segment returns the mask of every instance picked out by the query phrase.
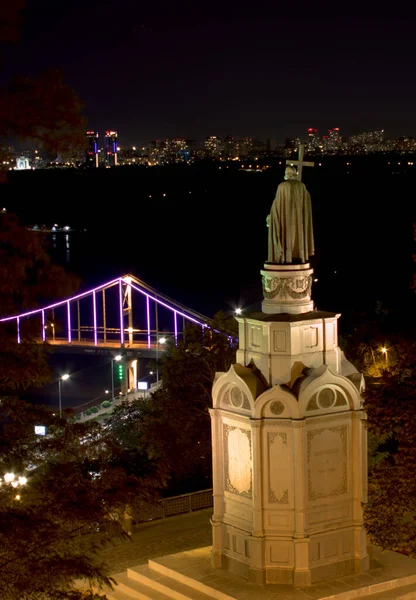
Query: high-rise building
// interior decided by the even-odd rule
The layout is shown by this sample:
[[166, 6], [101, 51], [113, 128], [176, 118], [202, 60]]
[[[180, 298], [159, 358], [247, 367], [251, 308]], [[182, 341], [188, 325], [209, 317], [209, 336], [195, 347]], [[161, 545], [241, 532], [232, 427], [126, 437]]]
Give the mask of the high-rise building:
[[312, 153], [316, 152], [319, 148], [320, 142], [318, 135], [318, 130], [315, 128], [308, 128], [307, 133], [306, 147], [306, 151]]
[[340, 134], [340, 129], [337, 127], [332, 129], [328, 130], [328, 136], [324, 137], [324, 151], [330, 154], [335, 153], [341, 148], [342, 138]]
[[97, 168], [98, 166], [98, 140], [99, 136], [98, 132], [94, 131], [87, 131], [86, 134], [87, 141], [87, 145], [86, 164], [89, 166]]
[[232, 160], [238, 156], [238, 144], [234, 138], [233, 136], [227, 135], [224, 139], [223, 145], [224, 147], [224, 158], [228, 160]]
[[223, 151], [223, 142], [219, 137], [215, 136], [211, 136], [205, 139], [205, 148], [207, 156], [211, 158], [218, 158], [222, 155]]
[[117, 131], [107, 130], [105, 133], [104, 143], [105, 165], [107, 167], [117, 166], [118, 162], [117, 156], [118, 150], [118, 136]]

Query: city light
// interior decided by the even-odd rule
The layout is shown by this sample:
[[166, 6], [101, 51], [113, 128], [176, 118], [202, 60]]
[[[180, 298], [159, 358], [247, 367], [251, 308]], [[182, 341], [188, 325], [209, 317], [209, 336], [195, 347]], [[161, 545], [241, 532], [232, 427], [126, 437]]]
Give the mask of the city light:
[[235, 314], [237, 315], [241, 315], [242, 313], [242, 309], [240, 308], [236, 308], [235, 310]]
[[165, 337], [161, 337], [160, 339], [159, 337], [159, 343], [161, 344], [165, 344], [167, 340], [166, 339]]
[[3, 478], [6, 483], [10, 483], [14, 481], [15, 477], [15, 475], [16, 474], [8, 472], [10, 473], [6, 473]]
[[65, 381], [71, 376], [69, 374], [65, 374], [63, 375], [62, 376], [62, 380]]

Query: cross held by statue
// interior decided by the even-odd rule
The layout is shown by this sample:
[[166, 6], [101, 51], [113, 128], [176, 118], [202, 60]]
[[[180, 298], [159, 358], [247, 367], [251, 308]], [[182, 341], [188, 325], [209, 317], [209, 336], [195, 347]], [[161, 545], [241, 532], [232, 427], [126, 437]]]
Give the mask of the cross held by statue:
[[298, 155], [298, 160], [286, 160], [286, 165], [294, 166], [298, 166], [298, 172], [297, 179], [302, 182], [302, 175], [303, 167], [314, 167], [315, 163], [303, 160], [304, 156], [304, 144], [299, 144]]

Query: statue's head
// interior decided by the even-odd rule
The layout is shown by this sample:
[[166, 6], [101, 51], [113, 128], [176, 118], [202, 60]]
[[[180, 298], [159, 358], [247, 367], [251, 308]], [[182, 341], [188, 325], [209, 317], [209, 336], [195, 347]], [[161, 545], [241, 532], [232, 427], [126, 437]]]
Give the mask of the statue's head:
[[291, 166], [287, 166], [285, 170], [284, 180], [296, 180], [297, 178], [297, 171], [295, 167]]

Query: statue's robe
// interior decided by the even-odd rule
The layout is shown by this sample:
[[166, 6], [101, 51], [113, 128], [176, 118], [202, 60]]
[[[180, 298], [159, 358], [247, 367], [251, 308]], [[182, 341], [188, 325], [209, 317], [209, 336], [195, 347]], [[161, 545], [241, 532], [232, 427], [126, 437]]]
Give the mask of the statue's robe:
[[304, 184], [297, 180], [287, 180], [278, 186], [275, 199], [271, 208], [269, 224], [268, 253], [268, 263], [306, 263], [314, 253], [311, 198]]

